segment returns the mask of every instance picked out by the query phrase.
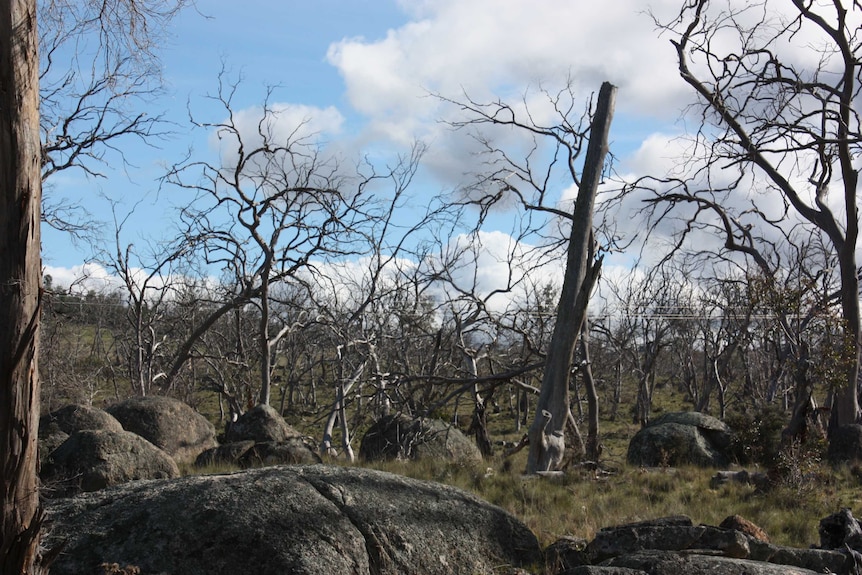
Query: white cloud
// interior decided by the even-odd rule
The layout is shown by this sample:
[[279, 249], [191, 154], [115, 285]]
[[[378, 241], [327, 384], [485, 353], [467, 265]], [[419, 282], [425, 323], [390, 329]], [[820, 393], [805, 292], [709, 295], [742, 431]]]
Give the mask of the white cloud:
[[[384, 257], [380, 260], [366, 256], [355, 259], [334, 261], [314, 261], [310, 263], [314, 271], [302, 270], [298, 275], [299, 279], [311, 286], [310, 291], [320, 306], [344, 313], [349, 313], [357, 309], [369, 296], [372, 284], [376, 280], [375, 292], [378, 296], [399, 286], [403, 286], [418, 264], [405, 258], [388, 258]], [[285, 282], [290, 284], [292, 279]]]
[[[500, 97], [520, 111], [528, 108], [536, 122], [554, 122], [554, 112], [540, 87], [553, 92], [571, 77], [576, 89], [576, 115], [581, 113], [589, 96], [607, 79], [619, 87], [615, 125], [611, 129], [611, 139], [632, 146], [633, 152], [620, 158], [617, 167], [628, 181], [644, 174], [659, 176], [677, 174], [693, 156], [690, 142], [676, 135], [687, 126], [671, 125], [695, 96], [680, 78], [670, 34], [661, 34], [647, 11], [655, 13], [661, 21], [669, 21], [680, 8], [680, 0], [615, 0], [611, 2], [542, 0], [398, 0], [411, 20], [380, 38], [347, 38], [331, 44], [326, 57], [342, 76], [348, 102], [368, 123], [362, 140], [403, 146], [420, 137], [432, 146], [424, 159], [428, 170], [447, 184], [457, 185], [470, 170], [477, 170], [478, 145], [463, 132], [455, 133], [445, 124], [460, 112], [429, 95], [429, 91], [462, 101], [465, 93], [483, 103]], [[238, 111], [234, 118], [248, 143], [259, 143], [261, 121], [276, 141], [303, 138], [326, 145], [336, 135], [344, 147], [345, 116], [337, 109], [275, 102], [268, 118], [259, 106]], [[458, 271], [457, 282], [476, 282], [481, 294], [504, 284], [509, 271], [505, 256], [509, 249], [521, 250], [507, 234], [481, 236], [482, 245], [473, 262]], [[643, 229], [643, 220], [634, 217], [646, 195], [633, 193], [616, 214], [617, 225], [627, 240]], [[800, 32], [789, 47], [792, 62], [801, 66], [818, 64], [818, 36]], [[775, 194], [756, 197], [759, 206], [773, 214], [784, 208]], [[658, 239], [669, 242], [679, 222], [668, 220], [654, 232]], [[521, 144], [512, 132], [496, 131], [495, 142], [506, 148]], [[577, 191], [568, 181], [559, 181], [560, 203], [570, 201]], [[230, 166], [232, 141], [218, 142], [214, 135], [212, 141]], [[748, 206], [754, 191], [733, 196], [733, 206], [742, 209]], [[758, 16], [756, 5], [737, 20], [745, 24]], [[731, 44], [732, 36], [714, 38], [716, 48]], [[720, 241], [704, 234], [695, 246]], [[652, 131], [657, 122], [668, 123], [662, 132]], [[710, 6], [723, 10], [727, 4], [717, 1]], [[744, 6], [743, 0], [730, 0], [734, 6]], [[697, 129], [700, 119], [695, 117], [691, 128]]]
[[[562, 284], [563, 270], [558, 261], [550, 262], [534, 246], [517, 240], [508, 234], [498, 231], [482, 232], [475, 235], [460, 234], [452, 238], [439, 255], [423, 263], [446, 279], [436, 282], [434, 290], [440, 301], [452, 301], [463, 300], [463, 308], [472, 309], [472, 298], [484, 300], [487, 310], [500, 315], [527, 298], [529, 289], [550, 283], [558, 287]], [[492, 293], [496, 290], [503, 290], [498, 293]]]
[[[631, 0], [600, 3], [583, 0], [564, 2], [553, 0], [426, 0], [418, 8], [411, 3], [414, 21], [390, 32], [382, 40], [346, 39], [331, 46], [328, 58], [344, 77], [350, 101], [359, 111], [384, 123], [434, 111], [425, 94], [430, 91], [457, 98], [464, 90], [478, 98], [519, 94], [526, 85], [558, 81], [570, 75], [584, 95], [596, 90], [605, 79], [621, 87], [620, 107], [648, 114], [676, 113], [686, 91], [677, 74], [672, 46], [659, 37], [643, 3]], [[677, 3], [669, 1], [656, 3], [659, 10]]]
[[[43, 278], [51, 277], [52, 290], [82, 296], [91, 292], [104, 295], [120, 292], [126, 298], [128, 290], [123, 279], [113, 271], [98, 263], [91, 262], [84, 264], [70, 267], [43, 266]], [[145, 299], [150, 300], [154, 298], [172, 300], [184, 287], [194, 289], [203, 294], [207, 293], [216, 297], [221, 297], [218, 293], [218, 280], [213, 277], [191, 279], [185, 276], [174, 274], [162, 276], [158, 275], [148, 278], [150, 271], [139, 267], [134, 267], [129, 270], [136, 296], [139, 295], [146, 281]]]
[[[616, 0], [612, 2], [541, 0], [404, 0], [398, 3], [411, 20], [378, 39], [347, 38], [330, 45], [327, 58], [343, 77], [348, 101], [369, 122], [366, 136], [406, 144], [418, 138], [433, 144], [428, 158], [438, 176], [448, 174], [450, 182], [468, 171], [475, 146], [445, 129], [445, 121], [458, 112], [428, 95], [433, 92], [461, 102], [467, 94], [480, 103], [497, 98], [515, 104], [524, 96], [539, 123], [548, 116], [547, 100], [535, 91], [540, 84], [553, 92], [570, 77], [582, 103], [606, 80], [618, 85], [617, 116], [628, 124], [611, 130], [626, 141], [631, 136], [622, 132], [643, 121], [673, 122], [695, 99], [695, 92], [680, 79], [672, 33], [662, 32], [654, 22], [671, 22], [680, 11], [680, 0]], [[776, 47], [795, 65], [817, 65], [823, 38], [804, 29]], [[733, 9], [735, 22], [743, 26], [761, 21], [764, 8], [760, 5], [750, 6], [743, 0], [710, 3], [713, 15]], [[711, 48], [720, 51], [737, 43], [735, 31], [726, 29], [712, 39]], [[783, 7], [768, 4], [771, 15]]]
[[211, 147], [217, 150], [223, 167], [232, 167], [236, 165], [239, 143], [237, 136], [242, 143], [245, 153], [264, 145], [289, 147], [300, 151], [324, 147], [336, 136], [340, 134], [345, 119], [338, 109], [332, 106], [324, 108], [298, 104], [282, 103], [268, 104], [266, 110], [261, 106], [254, 106], [236, 111], [231, 119], [233, 123], [232, 129], [218, 129], [211, 133], [209, 137]]
[[107, 293], [120, 288], [122, 281], [103, 266], [96, 263], [88, 263], [71, 267], [45, 266], [43, 270], [43, 276], [51, 276], [54, 289], [64, 289], [74, 294], [85, 294], [91, 291], [98, 293]]

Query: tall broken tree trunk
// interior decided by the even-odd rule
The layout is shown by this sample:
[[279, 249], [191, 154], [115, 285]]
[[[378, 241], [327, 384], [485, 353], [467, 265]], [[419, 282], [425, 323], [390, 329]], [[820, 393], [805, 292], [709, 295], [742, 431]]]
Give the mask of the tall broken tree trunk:
[[39, 385], [37, 364], [41, 282], [40, 235], [41, 173], [38, 61], [35, 0], [12, 0], [0, 3], [0, 195], [0, 329], [0, 458], [2, 462], [2, 503], [0, 531], [0, 574], [9, 575], [42, 573], [37, 563], [42, 517], [38, 493], [37, 466], [37, 441], [39, 410]]
[[528, 432], [530, 446], [526, 471], [530, 473], [558, 470], [565, 452], [565, 426], [570, 412], [569, 381], [573, 352], [586, 311], [586, 305], [578, 306], [578, 296], [582, 292], [592, 254], [593, 230], [592, 221], [594, 204], [608, 149], [608, 134], [612, 119], [616, 88], [606, 81], [601, 87], [591, 127], [585, 163], [573, 212], [565, 273], [555, 325], [546, 362], [536, 416]]

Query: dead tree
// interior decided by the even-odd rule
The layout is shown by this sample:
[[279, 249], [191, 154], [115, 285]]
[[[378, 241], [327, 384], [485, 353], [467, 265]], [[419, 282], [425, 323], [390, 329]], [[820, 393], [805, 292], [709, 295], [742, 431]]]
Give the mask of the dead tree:
[[[569, 376], [574, 348], [585, 317], [587, 292], [584, 287], [591, 265], [589, 259], [592, 252], [593, 232], [593, 209], [608, 149], [608, 136], [613, 114], [616, 87], [604, 82], [600, 90], [590, 130], [589, 142], [584, 167], [572, 216], [572, 226], [568, 245], [566, 269], [558, 307], [557, 318], [546, 363], [536, 417], [528, 432], [530, 443], [526, 472], [533, 473], [558, 469], [565, 451], [565, 425], [570, 416]], [[578, 305], [579, 295], [582, 299], [582, 305]]]
[[[681, 77], [700, 99], [696, 108], [702, 127], [697, 134], [693, 177], [686, 178], [683, 193], [666, 185], [656, 200], [683, 201], [723, 216], [727, 243], [740, 248], [754, 234], [783, 223], [783, 233], [799, 225], [827, 238], [830, 251], [837, 261], [840, 286], [837, 299], [843, 324], [843, 379], [836, 392], [830, 425], [854, 424], [861, 416], [857, 389], [862, 345], [860, 322], [859, 279], [856, 254], [859, 232], [858, 193], [858, 159], [862, 137], [858, 112], [860, 52], [858, 25], [862, 6], [857, 2], [834, 1], [821, 3], [792, 0], [785, 8], [766, 2], [736, 6], [731, 3], [690, 0], [670, 23], [657, 22], [672, 38]], [[755, 196], [745, 208], [731, 212], [733, 194], [747, 193], [750, 188], [777, 198], [785, 208], [771, 215]], [[808, 65], [799, 65], [802, 52]]]
[[[538, 124], [530, 112], [525, 97], [526, 112], [500, 101], [482, 104], [469, 99], [465, 102], [447, 101], [457, 106], [468, 119], [452, 123], [455, 127], [477, 131], [473, 135], [484, 158], [485, 170], [477, 175], [477, 181], [461, 190], [463, 204], [479, 209], [477, 229], [481, 228], [492, 210], [514, 205], [525, 213], [525, 228], [519, 231], [523, 239], [533, 234], [543, 237], [553, 236], [552, 244], [536, 250], [537, 258], [558, 265], [559, 251], [565, 249], [567, 261], [554, 330], [549, 346], [536, 417], [528, 433], [530, 444], [527, 472], [532, 473], [558, 469], [564, 459], [566, 424], [574, 421], [569, 406], [569, 380], [573, 353], [586, 311], [586, 300], [579, 302], [579, 297], [588, 298], [589, 292], [584, 290], [594, 248], [593, 208], [604, 169], [608, 148], [607, 138], [613, 113], [615, 87], [605, 82], [599, 93], [595, 110], [590, 109], [580, 120], [572, 117], [575, 107], [575, 96], [571, 84], [556, 94], [544, 93], [558, 115], [559, 124], [551, 125]], [[504, 149], [482, 130], [502, 127], [515, 130], [528, 138], [526, 154], [523, 158]], [[550, 182], [563, 174], [579, 187], [572, 213], [554, 203], [555, 190]], [[586, 155], [583, 170], [579, 169], [580, 157], [586, 143]], [[583, 126], [585, 118], [591, 118], [589, 130]], [[550, 235], [548, 229], [555, 224], [557, 228]]]

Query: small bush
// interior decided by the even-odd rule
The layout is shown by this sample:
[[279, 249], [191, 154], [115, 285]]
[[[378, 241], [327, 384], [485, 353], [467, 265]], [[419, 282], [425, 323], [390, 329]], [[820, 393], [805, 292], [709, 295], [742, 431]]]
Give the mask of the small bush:
[[725, 422], [733, 431], [731, 451], [737, 462], [743, 465], [747, 464], [758, 463], [771, 468], [777, 464], [781, 451], [781, 433], [787, 422], [787, 416], [778, 405], [769, 405], [760, 410], [751, 409], [741, 412], [734, 413], [727, 416]]
[[793, 491], [798, 495], [803, 496], [810, 494], [814, 490], [822, 488], [825, 482], [822, 476], [822, 454], [825, 448], [822, 444], [812, 441], [804, 443], [794, 441], [781, 449], [772, 468], [771, 474], [774, 482]]

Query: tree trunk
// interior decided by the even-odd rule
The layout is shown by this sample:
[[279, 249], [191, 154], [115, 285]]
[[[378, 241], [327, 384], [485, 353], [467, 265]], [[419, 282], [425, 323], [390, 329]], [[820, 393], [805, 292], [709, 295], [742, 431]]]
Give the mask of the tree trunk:
[[589, 350], [589, 325], [586, 320], [582, 329], [580, 342], [582, 355], [584, 361], [583, 374], [588, 406], [588, 427], [585, 454], [587, 459], [594, 462], [598, 462], [601, 454], [601, 448], [599, 434], [599, 399], [591, 368], [591, 360]]
[[847, 381], [837, 394], [837, 402], [832, 411], [836, 426], [859, 423], [862, 416], [858, 395], [860, 360], [862, 356], [862, 312], [860, 308], [859, 293], [860, 283], [856, 255], [859, 233], [858, 183], [859, 175], [855, 151], [857, 142], [855, 134], [851, 134], [852, 119], [856, 112], [855, 99], [858, 92], [858, 56], [853, 54], [852, 58], [845, 56], [845, 64], [842, 101], [840, 112], [841, 121], [837, 123], [838, 136], [841, 143], [838, 147], [838, 155], [843, 179], [843, 206], [846, 219], [843, 242], [832, 241], [836, 246], [840, 271], [842, 318], [844, 322], [847, 373]]
[[351, 446], [346, 419], [345, 398], [352, 388], [364, 373], [365, 363], [361, 364], [351, 375], [348, 381], [344, 378], [343, 361], [339, 365], [339, 382], [336, 387], [336, 400], [324, 426], [323, 437], [320, 448], [321, 453], [334, 457], [338, 455], [333, 445], [333, 436], [336, 423], [340, 423], [342, 434], [342, 445], [349, 460], [353, 462], [355, 457]]
[[261, 314], [259, 328], [258, 340], [260, 360], [260, 385], [259, 404], [269, 406], [271, 397], [271, 371], [269, 321], [270, 321], [269, 292], [269, 268], [265, 266], [260, 293], [261, 302], [260, 303]]
[[[830, 429], [845, 425], [859, 423], [860, 417], [860, 406], [858, 398], [858, 384], [860, 367], [860, 350], [862, 350], [862, 333], [860, 333], [860, 305], [858, 296], [859, 288], [855, 255], [856, 239], [858, 235], [858, 216], [855, 212], [848, 216], [848, 229], [846, 233], [846, 244], [839, 252], [839, 261], [841, 272], [841, 288], [842, 316], [844, 323], [845, 353], [847, 383], [837, 391], [830, 421]], [[848, 201], [848, 209], [855, 208], [855, 197]]]
[[473, 385], [474, 409], [467, 435], [474, 434], [477, 447], [483, 457], [491, 457], [493, 454], [493, 447], [487, 427], [487, 420], [486, 403], [490, 398], [490, 394], [487, 398], [482, 398], [478, 385]]
[[41, 281], [40, 236], [41, 162], [37, 36], [35, 0], [11, 0], [0, 4], [0, 157], [2, 205], [0, 209], [0, 363], [0, 451], [3, 495], [0, 530], [0, 571], [5, 575], [41, 573], [38, 554], [42, 516], [38, 493], [37, 468], [37, 440], [39, 413], [38, 344]]
[[339, 385], [337, 389], [338, 416], [340, 424], [342, 439], [342, 446], [346, 460], [352, 464], [355, 460], [355, 455], [351, 445], [351, 441], [349, 429], [347, 421], [345, 391], [344, 385]]
[[810, 357], [810, 349], [807, 342], [802, 342], [799, 347], [795, 363], [795, 386], [794, 393], [795, 399], [791, 417], [781, 435], [783, 445], [789, 445], [796, 441], [804, 443], [806, 432], [806, 426], [808, 418], [813, 412], [813, 386], [809, 375]]
[[600, 88], [595, 114], [592, 121], [584, 168], [573, 213], [565, 273], [555, 325], [546, 362], [536, 416], [528, 432], [530, 446], [526, 471], [530, 473], [557, 470], [562, 462], [565, 450], [565, 426], [569, 411], [569, 378], [573, 352], [586, 310], [578, 310], [577, 300], [586, 277], [593, 240], [592, 229], [593, 208], [608, 148], [608, 134], [613, 114], [615, 87], [606, 82]]
[[612, 406], [610, 416], [610, 421], [616, 421], [617, 419], [618, 413], [622, 398], [622, 359], [618, 356], [614, 369], [614, 389]]
[[650, 387], [650, 372], [645, 372], [639, 377], [636, 404], [636, 410], [634, 418], [634, 423], [638, 424], [642, 428], [646, 427], [649, 422], [651, 415], [651, 399], [649, 391]]

